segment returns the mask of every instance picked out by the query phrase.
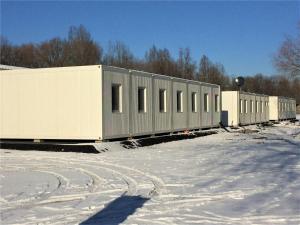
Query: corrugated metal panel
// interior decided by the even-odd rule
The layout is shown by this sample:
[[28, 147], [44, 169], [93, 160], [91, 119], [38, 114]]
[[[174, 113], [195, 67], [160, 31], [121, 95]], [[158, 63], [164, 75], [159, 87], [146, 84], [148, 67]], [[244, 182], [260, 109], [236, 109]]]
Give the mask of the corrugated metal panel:
[[255, 95], [255, 102], [256, 100], [255, 105], [255, 113], [256, 111], [255, 116], [255, 123], [260, 123], [261, 121], [261, 106], [260, 108], [261, 97], [257, 95]]
[[[212, 122], [213, 102], [212, 100], [213, 96], [212, 91], [212, 87], [202, 83], [201, 86], [201, 114], [201, 127], [204, 128], [210, 127], [212, 126]], [[204, 99], [206, 94], [208, 95], [208, 112], [204, 110], [204, 103], [205, 103]]]
[[[167, 132], [172, 131], [172, 123], [171, 125], [172, 119], [172, 83], [171, 79], [165, 76], [162, 76], [154, 75], [153, 79], [154, 87], [154, 117], [154, 129], [155, 133], [162, 132]], [[159, 93], [160, 89], [164, 89], [166, 92], [166, 112], [160, 112], [159, 107]]]
[[101, 139], [101, 114], [100, 110], [101, 98], [100, 66], [84, 66], [80, 67], [52, 68], [45, 69], [25, 70], [15, 70], [1, 71], [0, 81], [1, 85], [0, 116], [1, 120], [0, 133], [0, 138], [39, 139]]
[[[188, 83], [188, 123], [190, 129], [196, 128], [200, 128], [201, 127], [200, 120], [201, 116], [200, 99], [201, 94], [200, 91], [200, 84], [192, 83]], [[193, 112], [192, 109], [192, 94], [195, 93], [196, 99], [195, 110], [197, 111]]]
[[240, 107], [239, 109], [240, 124], [244, 125], [251, 124], [251, 113], [249, 112], [250, 106], [251, 95], [242, 92], [241, 94], [240, 92], [240, 99], [239, 97], [240, 105], [241, 108], [242, 106], [242, 110]]
[[[174, 78], [172, 83], [173, 87], [172, 89], [173, 95], [173, 131], [187, 129], [188, 125], [187, 124], [187, 118], [188, 114], [187, 109], [187, 83], [186, 81], [174, 80]], [[178, 101], [181, 101], [182, 105], [181, 104], [182, 110], [180, 111], [177, 110], [177, 92], [180, 92], [181, 94], [179, 98], [181, 98], [182, 99]]]
[[[152, 96], [153, 98], [152, 88], [153, 90], [152, 83], [152, 74], [136, 71], [130, 71], [131, 75], [131, 95], [130, 99], [131, 103], [131, 112], [130, 114], [132, 117], [130, 124], [132, 128], [130, 133], [133, 135], [137, 135], [148, 134], [153, 132], [153, 127], [152, 123], [153, 115], [153, 108], [152, 104], [153, 101]], [[138, 88], [144, 88], [145, 94], [145, 106], [146, 106], [144, 111], [138, 111]]]
[[[103, 66], [103, 127], [103, 135], [104, 139], [112, 138], [125, 137], [130, 136], [129, 123], [129, 111], [130, 103], [129, 99], [130, 81], [129, 71], [125, 69], [117, 68], [113, 67]], [[121, 92], [120, 100], [121, 100], [120, 104], [121, 112], [113, 111], [112, 108], [112, 85], [119, 85]]]
[[213, 118], [212, 119], [212, 126], [215, 127], [219, 125], [221, 117], [221, 113], [220, 100], [221, 99], [220, 92], [220, 87], [212, 87], [212, 95], [213, 95], [212, 99], [212, 103], [213, 107], [212, 114]]

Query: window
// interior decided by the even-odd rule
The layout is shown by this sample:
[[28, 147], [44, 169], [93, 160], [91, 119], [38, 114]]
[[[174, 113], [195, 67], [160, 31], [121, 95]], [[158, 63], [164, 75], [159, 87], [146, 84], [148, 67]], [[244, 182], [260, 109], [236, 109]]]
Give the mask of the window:
[[263, 102], [261, 100], [260, 103], [261, 113], [263, 113]]
[[205, 112], [209, 112], [209, 96], [206, 92], [204, 95], [204, 110]]
[[192, 92], [191, 96], [191, 100], [192, 112], [197, 112], [197, 93], [196, 92]]
[[146, 88], [142, 87], [139, 87], [138, 90], [138, 111], [141, 112], [146, 112]]
[[244, 113], [247, 113], [248, 109], [247, 108], [247, 100], [244, 100]]
[[243, 101], [244, 100], [240, 99], [240, 112], [242, 115], [243, 111]]
[[256, 113], [259, 113], [259, 103], [260, 102], [256, 101]]
[[111, 95], [112, 103], [112, 112], [122, 112], [122, 97], [121, 99], [122, 88], [120, 84], [113, 84], [112, 87], [112, 97]]
[[219, 104], [219, 95], [215, 95], [215, 112], [219, 112], [220, 111]]
[[177, 112], [183, 112], [182, 101], [183, 100], [182, 97], [183, 93], [182, 95], [182, 91], [177, 91]]
[[254, 112], [253, 107], [254, 109], [253, 100], [250, 100], [250, 113], [253, 113]]
[[162, 112], [166, 112], [166, 90], [164, 89], [160, 89], [159, 92], [159, 111]]

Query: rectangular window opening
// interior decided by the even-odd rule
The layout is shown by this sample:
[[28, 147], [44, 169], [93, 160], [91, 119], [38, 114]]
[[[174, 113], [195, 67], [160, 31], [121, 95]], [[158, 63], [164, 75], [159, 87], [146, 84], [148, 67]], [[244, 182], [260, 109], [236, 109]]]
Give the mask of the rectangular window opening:
[[112, 103], [112, 112], [122, 112], [122, 86], [119, 84], [112, 84], [112, 97], [111, 95]]
[[264, 110], [263, 109], [263, 102], [261, 100], [260, 104], [261, 112], [262, 114]]
[[183, 112], [182, 102], [183, 98], [183, 96], [182, 98], [183, 94], [182, 91], [177, 91], [177, 96], [176, 94], [177, 98], [177, 112]]
[[215, 95], [215, 112], [219, 112], [220, 111], [219, 102], [219, 95]]
[[247, 104], [247, 100], [244, 100], [244, 112], [245, 114], [249, 112], [246, 111], [248, 111]]
[[240, 112], [242, 115], [243, 111], [243, 101], [244, 100], [240, 99]]
[[162, 112], [166, 112], [166, 90], [164, 89], [160, 89], [159, 92], [159, 111]]
[[209, 96], [206, 92], [204, 95], [204, 112], [209, 112]]
[[259, 113], [259, 103], [260, 102], [256, 101], [256, 113]]
[[142, 87], [138, 87], [138, 112], [142, 112], [140, 113], [146, 112], [146, 88]]
[[192, 109], [192, 112], [197, 112], [197, 96], [196, 92], [192, 92], [192, 96], [191, 94], [192, 100], [191, 98], [192, 102], [191, 100]]

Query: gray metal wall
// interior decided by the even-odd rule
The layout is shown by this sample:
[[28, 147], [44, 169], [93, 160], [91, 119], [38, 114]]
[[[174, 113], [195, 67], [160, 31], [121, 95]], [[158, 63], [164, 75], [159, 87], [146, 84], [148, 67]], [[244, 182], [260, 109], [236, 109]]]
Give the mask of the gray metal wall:
[[[201, 108], [201, 128], [207, 128], [212, 126], [212, 120], [213, 106], [213, 102], [212, 97], [213, 99], [212, 90], [211, 86], [206, 86], [208, 85], [201, 84], [201, 96], [200, 100]], [[205, 112], [204, 109], [204, 98], [205, 94], [208, 94], [209, 98], [208, 108], [209, 108], [208, 112]]]
[[[213, 107], [212, 112], [212, 126], [214, 127], [218, 126], [220, 122], [221, 112], [221, 102], [220, 104], [221, 99], [220, 92], [220, 88], [215, 86], [213, 87], [212, 88], [212, 103]], [[217, 95], [218, 97], [218, 102], [216, 103], [215, 100], [215, 96]], [[218, 106], [216, 109], [215, 104], [217, 104], [218, 104]]]
[[[190, 81], [188, 84], [188, 128], [192, 129], [195, 128], [200, 128], [201, 126], [200, 120], [201, 116], [200, 98], [201, 94], [201, 87], [199, 83], [194, 82]], [[192, 94], [193, 92], [196, 93], [196, 112], [192, 112]]]
[[[130, 132], [129, 115], [130, 103], [129, 99], [130, 81], [129, 71], [125, 69], [110, 67], [103, 66], [102, 78], [103, 80], [103, 121], [103, 139], [123, 137], [129, 136]], [[117, 84], [121, 85], [122, 92], [121, 97], [122, 101], [121, 106], [121, 112], [112, 112], [112, 84]]]
[[[187, 91], [187, 83], [185, 80], [173, 79], [172, 78], [173, 83], [172, 81], [173, 86], [172, 87], [173, 97], [172, 102], [173, 100], [173, 108], [172, 106], [173, 114], [173, 119], [172, 123], [173, 125], [172, 130], [174, 131], [187, 129], [188, 127], [188, 110], [187, 106], [188, 102]], [[182, 93], [182, 112], [178, 112], [177, 109], [177, 91], [181, 91]]]
[[[131, 127], [130, 131], [130, 135], [139, 135], [148, 134], [153, 132], [153, 101], [152, 97], [153, 95], [152, 74], [138, 71], [130, 71], [131, 77], [130, 97], [131, 103], [130, 110], [131, 108], [130, 117], [130, 123]], [[146, 107], [145, 112], [138, 112], [138, 90], [139, 86], [145, 88], [146, 93], [146, 97], [145, 105]]]
[[[215, 127], [219, 125], [220, 119], [220, 89], [218, 85], [215, 85], [160, 75], [133, 70], [129, 70], [112, 67], [104, 66], [103, 73], [103, 139], [109, 139], [114, 138], [135, 136], [176, 131], [181, 131], [189, 129], [195, 129]], [[112, 112], [112, 84], [118, 84], [122, 86], [122, 112]], [[138, 87], [144, 87], [146, 91], [146, 112], [138, 112]], [[166, 112], [161, 112], [159, 108], [159, 91], [162, 89], [166, 91]], [[177, 112], [177, 91], [182, 91], [182, 112]], [[204, 93], [209, 94], [209, 112], [204, 112]], [[192, 93], [196, 92], [196, 112], [192, 112]], [[215, 109], [215, 95], [219, 95], [219, 111]]]
[[[155, 75], [153, 76], [154, 90], [154, 94], [153, 99], [154, 97], [154, 104], [153, 102], [154, 108], [153, 107], [154, 112], [154, 133], [167, 132], [171, 132], [172, 130], [172, 82], [170, 78], [163, 76]], [[160, 112], [159, 109], [159, 90], [161, 89], [165, 89], [166, 91], [166, 112]]]

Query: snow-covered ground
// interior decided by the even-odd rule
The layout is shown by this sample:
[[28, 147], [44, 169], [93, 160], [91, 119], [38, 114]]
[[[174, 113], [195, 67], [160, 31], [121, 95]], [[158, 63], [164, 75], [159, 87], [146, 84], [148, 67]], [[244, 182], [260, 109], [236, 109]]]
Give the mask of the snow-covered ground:
[[[66, 153], [27, 151], [1, 150], [0, 184], [1, 196], [1, 224], [158, 224], [284, 224], [300, 224], [300, 126], [285, 123], [263, 129], [256, 133], [230, 133], [220, 130], [218, 134], [186, 140], [172, 142], [141, 148], [126, 150], [120, 147], [118, 143], [105, 143], [110, 151], [100, 154]], [[257, 128], [251, 125], [251, 129]]]

